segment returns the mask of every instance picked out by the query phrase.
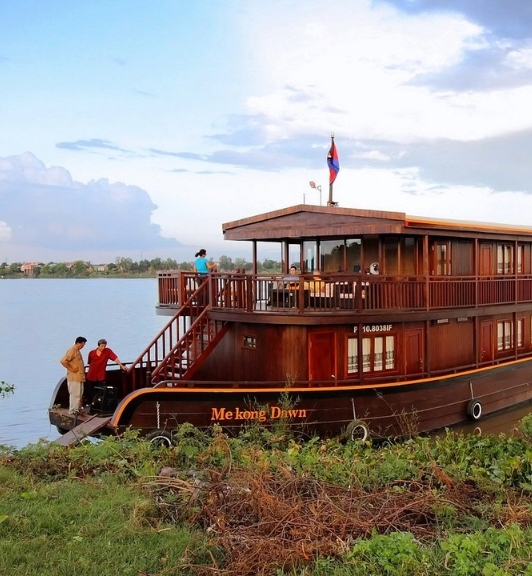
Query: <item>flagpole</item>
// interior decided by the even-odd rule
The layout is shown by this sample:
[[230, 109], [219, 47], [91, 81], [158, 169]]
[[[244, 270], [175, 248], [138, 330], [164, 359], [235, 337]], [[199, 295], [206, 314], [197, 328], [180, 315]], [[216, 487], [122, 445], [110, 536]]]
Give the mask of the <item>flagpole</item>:
[[329, 206], [333, 206], [337, 203], [333, 202], [333, 185], [331, 182], [329, 185], [329, 198], [327, 204]]
[[[338, 205], [338, 203], [333, 201], [333, 184], [334, 180], [331, 181], [330, 177], [329, 190], [329, 198], [327, 204], [329, 207]], [[336, 161], [336, 165], [338, 164], [338, 159], [330, 156], [335, 149], [334, 140], [334, 131], [331, 135], [331, 147], [328, 158], [331, 162]], [[336, 166], [336, 172], [338, 171], [338, 167]], [[336, 151], [335, 154], [336, 156]]]
[[[334, 206], [333, 201], [333, 182], [330, 182], [329, 187], [329, 197], [327, 205], [330, 206]], [[334, 143], [334, 133], [335, 132], [331, 133], [331, 149]]]

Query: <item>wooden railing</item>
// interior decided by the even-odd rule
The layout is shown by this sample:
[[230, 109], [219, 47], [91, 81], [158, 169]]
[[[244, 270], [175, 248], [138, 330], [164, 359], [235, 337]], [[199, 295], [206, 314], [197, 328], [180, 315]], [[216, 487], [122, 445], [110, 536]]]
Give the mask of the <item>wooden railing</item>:
[[[224, 326], [223, 322], [214, 321], [208, 317], [210, 283], [208, 278], [187, 277], [183, 279], [184, 292], [180, 292], [187, 296], [182, 305], [173, 317], [148, 345], [135, 361], [127, 368], [129, 392], [147, 386], [153, 385], [165, 378], [174, 379], [183, 378], [186, 374], [222, 333]], [[165, 286], [173, 290], [172, 282], [165, 282]]]
[[[299, 313], [350, 310], [354, 312], [397, 310], [421, 310], [474, 307], [503, 304], [532, 303], [532, 276], [506, 277], [450, 277], [394, 276], [354, 274], [328, 274], [317, 278], [310, 275], [301, 275], [297, 283], [286, 281], [283, 276], [267, 276], [263, 275], [211, 273], [208, 280], [209, 301], [214, 309], [220, 309], [250, 312]], [[196, 274], [187, 272], [170, 271], [159, 274], [159, 307], [179, 308], [181, 302], [186, 300], [196, 282]]]

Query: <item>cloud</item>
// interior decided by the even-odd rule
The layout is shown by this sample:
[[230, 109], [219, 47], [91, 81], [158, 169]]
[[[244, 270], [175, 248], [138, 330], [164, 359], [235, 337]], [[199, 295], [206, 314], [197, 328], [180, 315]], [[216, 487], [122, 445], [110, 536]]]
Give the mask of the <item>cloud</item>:
[[180, 245], [175, 239], [163, 238], [159, 226], [151, 222], [151, 215], [157, 208], [146, 191], [120, 182], [112, 183], [105, 179], [91, 181], [86, 184], [74, 181], [65, 169], [58, 167], [48, 168], [31, 153], [0, 159], [0, 239], [18, 247], [24, 246], [28, 252], [27, 258], [31, 257], [30, 250], [44, 250], [88, 253], [113, 252], [118, 256], [133, 251], [137, 254], [144, 251], [177, 249]]
[[387, 3], [408, 14], [437, 13], [451, 13], [462, 14], [469, 20], [484, 26], [498, 36], [519, 39], [532, 37], [532, 4], [527, 0], [506, 0], [502, 1], [486, 0], [379, 0], [380, 3]]
[[153, 99], [151, 98], [156, 98], [158, 97], [154, 94], [150, 92], [144, 90], [136, 89], [132, 89], [132, 92], [135, 94], [143, 97]]
[[360, 151], [353, 160], [345, 163], [351, 167], [361, 169], [366, 167], [395, 169], [415, 168], [421, 178], [429, 182], [437, 182], [444, 186], [473, 186], [488, 187], [497, 192], [506, 191], [517, 191], [532, 195], [530, 163], [528, 151], [532, 148], [532, 128], [518, 132], [471, 141], [453, 141], [449, 139], [437, 139], [432, 141], [403, 144], [381, 141], [365, 142], [359, 146]]
[[11, 240], [12, 235], [12, 231], [11, 229], [6, 222], [0, 221], [0, 242], [7, 242]]
[[240, 114], [238, 115], [232, 115], [228, 118], [227, 125], [227, 132], [214, 134], [207, 137], [216, 142], [223, 144], [242, 147], [245, 146], [253, 146], [262, 145], [267, 139], [267, 127], [269, 123], [269, 118], [263, 114], [251, 115]]
[[118, 151], [123, 152], [127, 152], [127, 151], [110, 142], [106, 140], [98, 139], [92, 139], [88, 140], [78, 140], [74, 142], [62, 142], [56, 143], [56, 147], [62, 149], [66, 149], [76, 151], [85, 151], [93, 149]]
[[478, 0], [381, 0], [375, 4], [387, 4], [412, 17], [435, 16], [460, 17], [473, 24], [480, 26], [477, 37], [463, 45], [463, 57], [443, 69], [422, 72], [410, 81], [412, 85], [428, 86], [437, 90], [453, 90], [457, 91], [502, 89], [529, 85], [532, 79], [531, 41], [532, 37], [532, 5], [528, 2], [512, 0], [505, 2]]
[[179, 157], [183, 157], [182, 153], [175, 152], [162, 150], [158, 149], [150, 148], [147, 150], [152, 154], [156, 156], [164, 156]]
[[[257, 133], [253, 125], [257, 119], [251, 116], [240, 115], [237, 120], [232, 118], [227, 133], [209, 136], [205, 138], [227, 145], [225, 147], [208, 153], [166, 151], [157, 149], [148, 149], [151, 153], [160, 156], [169, 156], [189, 161], [213, 164], [218, 164], [254, 170], [274, 171], [276, 172], [298, 167], [318, 168], [323, 165], [326, 154], [327, 143], [322, 134], [306, 135], [308, 134], [295, 135], [290, 139], [283, 138], [273, 139], [268, 143], [265, 134], [258, 134], [265, 129], [257, 125]], [[246, 126], [248, 119], [251, 126]], [[204, 170], [198, 173], [208, 173]], [[211, 173], [219, 173], [218, 170]]]

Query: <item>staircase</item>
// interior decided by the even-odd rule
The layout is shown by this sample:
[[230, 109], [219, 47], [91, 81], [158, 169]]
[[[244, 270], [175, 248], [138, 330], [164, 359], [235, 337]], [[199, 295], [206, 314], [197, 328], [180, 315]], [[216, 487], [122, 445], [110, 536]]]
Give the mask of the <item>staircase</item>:
[[224, 322], [209, 318], [209, 278], [206, 278], [201, 284], [188, 298], [173, 317], [128, 369], [128, 392], [147, 386], [154, 386], [163, 380], [190, 380], [228, 330], [228, 325]]

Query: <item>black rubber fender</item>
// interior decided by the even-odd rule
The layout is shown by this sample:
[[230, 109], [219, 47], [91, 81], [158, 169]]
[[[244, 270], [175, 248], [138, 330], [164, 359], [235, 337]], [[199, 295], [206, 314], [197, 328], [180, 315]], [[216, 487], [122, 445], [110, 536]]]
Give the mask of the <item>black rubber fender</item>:
[[157, 429], [147, 434], [145, 438], [151, 444], [155, 446], [169, 448], [173, 445], [171, 433], [165, 430]]
[[475, 421], [479, 420], [482, 416], [483, 410], [481, 402], [479, 400], [472, 398], [468, 403], [466, 409], [466, 414], [469, 419]]
[[368, 425], [364, 421], [359, 419], [355, 419], [349, 423], [346, 429], [345, 434], [345, 438], [349, 441], [353, 441], [364, 442], [370, 439], [371, 435]]

